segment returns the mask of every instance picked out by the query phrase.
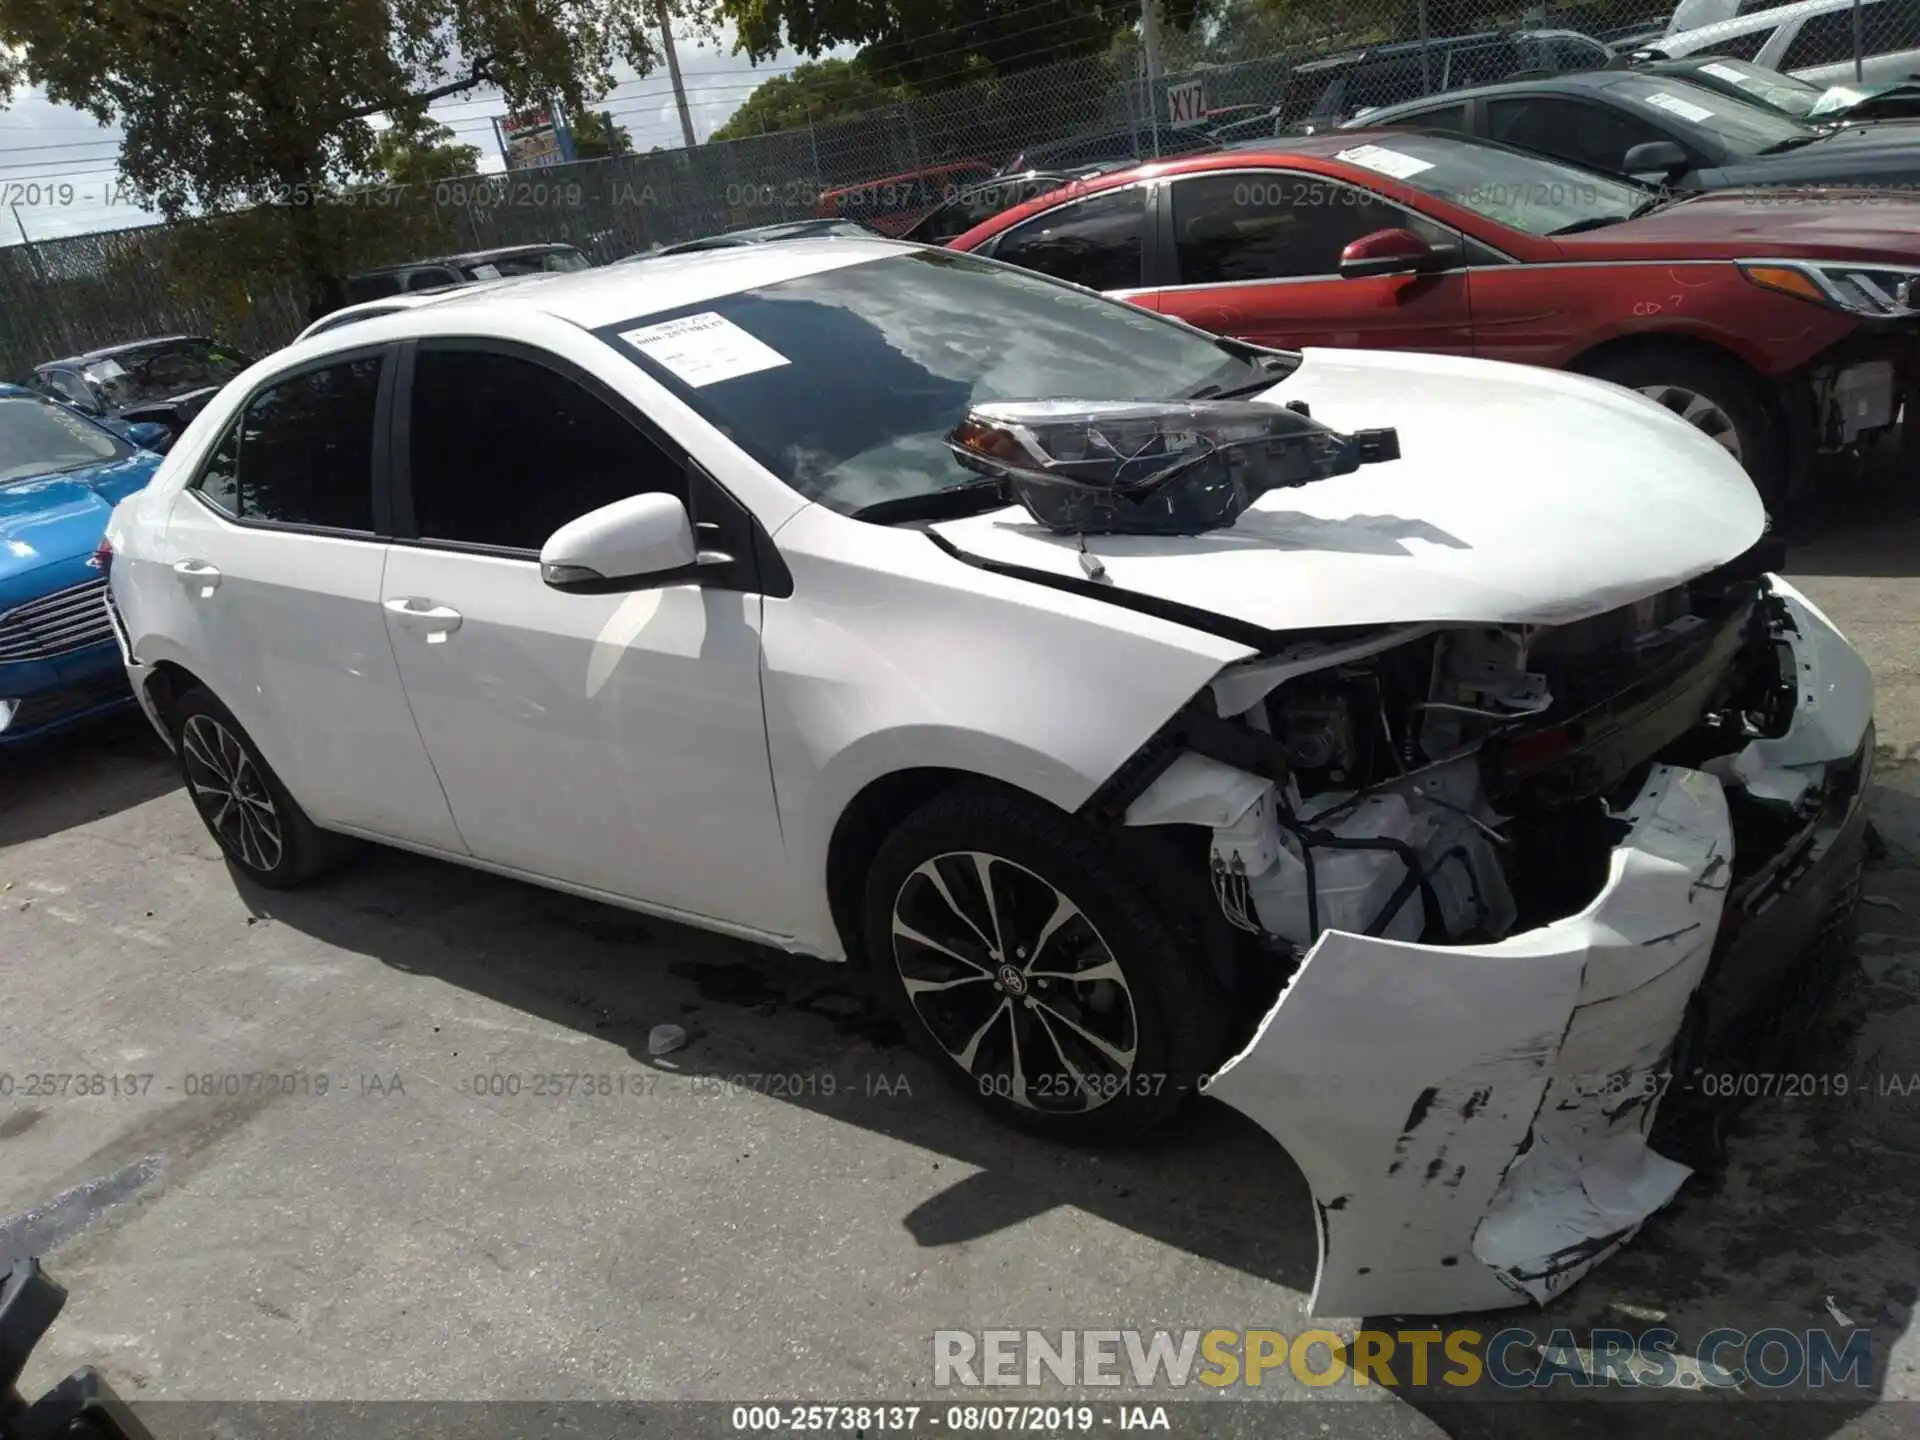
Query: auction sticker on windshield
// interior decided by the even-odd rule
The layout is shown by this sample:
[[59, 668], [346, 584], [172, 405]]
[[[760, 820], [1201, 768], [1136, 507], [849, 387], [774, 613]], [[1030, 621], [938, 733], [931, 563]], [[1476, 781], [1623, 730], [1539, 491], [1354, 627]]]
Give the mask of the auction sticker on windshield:
[[718, 313], [706, 312], [619, 333], [621, 339], [659, 364], [689, 386], [699, 388], [733, 378], [787, 365], [790, 360]]
[[1405, 179], [1434, 167], [1431, 163], [1389, 148], [1374, 144], [1366, 144], [1337, 153], [1336, 158], [1398, 179]]
[[1646, 103], [1696, 123], [1710, 119], [1714, 113], [1711, 109], [1698, 105], [1679, 96], [1664, 92], [1656, 92], [1646, 97]]
[[1711, 75], [1734, 84], [1743, 86], [1749, 83], [1749, 77], [1736, 69], [1716, 63], [1710, 62], [1700, 65], [1700, 73]]
[[114, 379], [125, 375], [126, 371], [117, 361], [110, 358], [91, 364], [83, 372], [88, 379], [96, 382]]

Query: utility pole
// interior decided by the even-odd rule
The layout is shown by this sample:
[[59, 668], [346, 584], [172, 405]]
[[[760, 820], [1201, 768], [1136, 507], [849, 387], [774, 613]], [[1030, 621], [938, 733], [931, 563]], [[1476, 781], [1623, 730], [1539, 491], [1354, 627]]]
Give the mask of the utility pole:
[[656, 0], [656, 9], [662, 36], [663, 47], [680, 119], [685, 147], [691, 151], [697, 144], [684, 84], [678, 61], [671, 29], [671, 17], [668, 7], [668, 0]]
[[45, 268], [37, 248], [32, 241], [21, 215], [19, 202], [15, 201], [11, 206], [12, 213], [20, 232], [21, 238], [36, 277], [43, 282], [47, 279]]
[[1141, 0], [1141, 23], [1147, 82], [1147, 100], [1151, 121], [1153, 155], [1156, 160], [1160, 157], [1159, 108], [1161, 102], [1160, 62], [1158, 36], [1156, 0]]

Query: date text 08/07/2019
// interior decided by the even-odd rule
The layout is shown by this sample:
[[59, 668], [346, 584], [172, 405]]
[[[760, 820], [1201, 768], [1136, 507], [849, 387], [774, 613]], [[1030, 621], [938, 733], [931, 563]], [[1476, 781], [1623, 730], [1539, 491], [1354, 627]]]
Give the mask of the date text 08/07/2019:
[[1044, 1434], [1089, 1433], [1103, 1430], [1171, 1432], [1167, 1406], [1151, 1404], [1026, 1404], [928, 1406], [919, 1404], [877, 1404], [769, 1403], [732, 1406], [730, 1425], [734, 1431], [753, 1434], [830, 1433], [873, 1434], [945, 1431], [960, 1434]]

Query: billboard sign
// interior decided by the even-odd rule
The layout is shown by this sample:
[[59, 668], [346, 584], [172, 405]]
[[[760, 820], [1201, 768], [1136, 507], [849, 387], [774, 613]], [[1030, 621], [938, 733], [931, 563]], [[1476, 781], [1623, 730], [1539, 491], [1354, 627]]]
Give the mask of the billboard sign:
[[557, 108], [550, 106], [539, 106], [511, 113], [496, 120], [509, 170], [531, 169], [572, 162], [576, 157], [571, 134]]

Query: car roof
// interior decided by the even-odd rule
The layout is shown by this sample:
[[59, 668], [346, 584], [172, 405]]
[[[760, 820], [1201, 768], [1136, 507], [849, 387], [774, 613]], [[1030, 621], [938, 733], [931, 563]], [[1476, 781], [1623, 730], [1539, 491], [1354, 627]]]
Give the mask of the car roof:
[[[616, 264], [579, 271], [519, 277], [506, 284], [461, 287], [438, 294], [431, 305], [418, 305], [364, 322], [370, 326], [392, 325], [404, 331], [417, 325], [420, 334], [435, 333], [436, 326], [427, 322], [481, 310], [543, 313], [585, 329], [636, 319], [750, 289], [893, 256], [923, 252], [927, 247], [881, 238], [836, 237], [798, 238], [775, 244], [743, 245], [651, 256], [645, 264]], [[336, 331], [326, 331], [316, 340], [329, 340]]]
[[700, 237], [663, 246], [657, 251], [640, 252], [625, 259], [635, 259], [690, 252], [700, 249], [756, 244], [814, 236], [843, 236], [860, 237], [874, 233], [855, 221], [842, 217], [811, 217], [800, 219], [779, 221]]
[[[1369, 110], [1363, 118], [1345, 123], [1356, 129], [1373, 126], [1401, 114], [1418, 112], [1439, 106], [1460, 103], [1477, 98], [1527, 92], [1572, 93], [1603, 90], [1619, 85], [1623, 77], [1646, 77], [1646, 72], [1625, 68], [1616, 70], [1602, 69], [1546, 74], [1535, 77], [1441, 92]], [[1351, 136], [1353, 130], [1340, 130], [1342, 136]]]
[[[1760, 29], [1774, 29], [1787, 22], [1811, 15], [1852, 8], [1854, 0], [1795, 0], [1795, 3], [1785, 4], [1667, 35], [1660, 44], [1660, 48], [1706, 36], [1719, 38], [1745, 34]], [[1863, 10], [1881, 0], [1861, 0]], [[1869, 27], [1880, 22], [1870, 19], [1863, 22]]]
[[40, 370], [61, 366], [85, 365], [109, 358], [131, 354], [150, 349], [159, 349], [182, 343], [213, 343], [210, 337], [203, 335], [176, 334], [162, 337], [154, 337], [95, 349], [70, 356], [40, 362], [33, 368]]
[[567, 242], [539, 242], [416, 259], [356, 272], [347, 278], [356, 279], [398, 273], [414, 269], [435, 266], [451, 266], [480, 263], [498, 259], [560, 251], [577, 251], [577, 247]]

